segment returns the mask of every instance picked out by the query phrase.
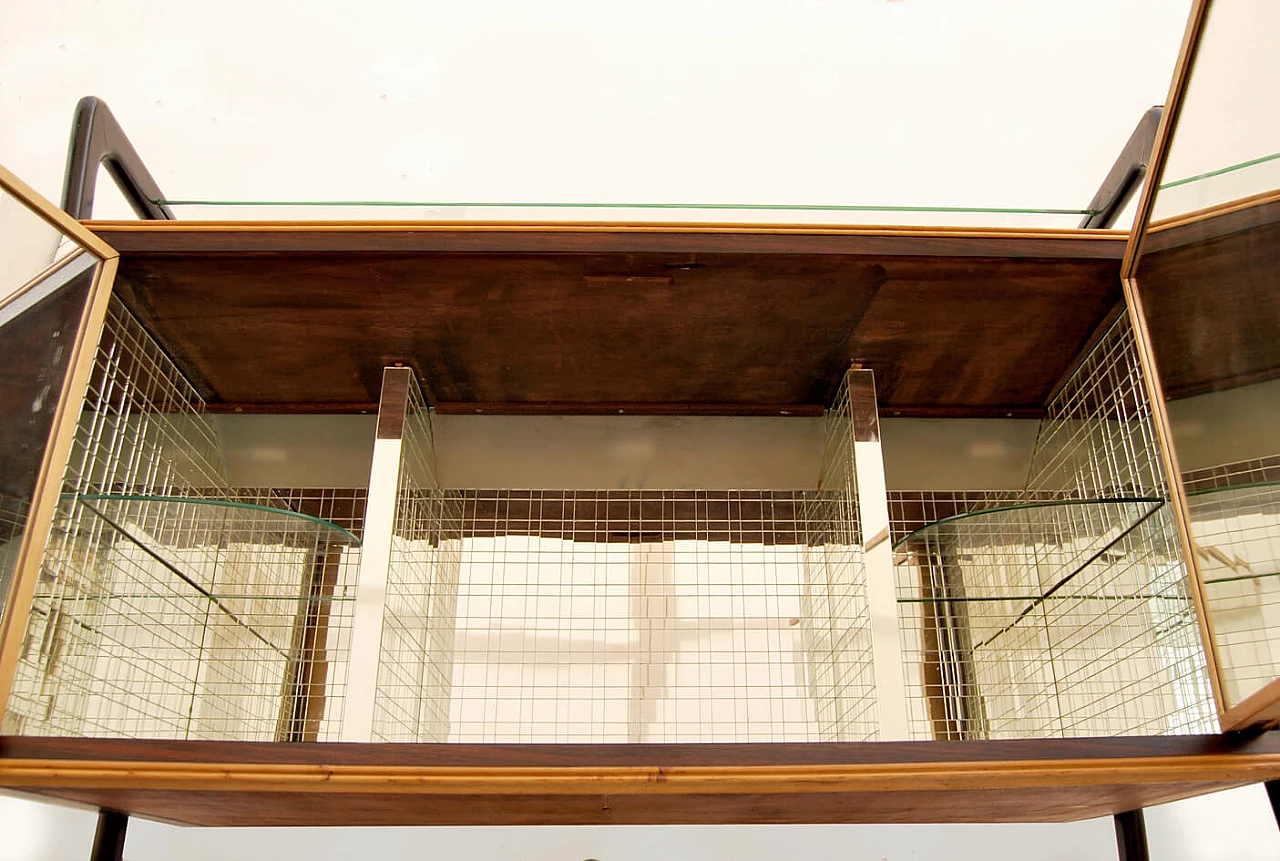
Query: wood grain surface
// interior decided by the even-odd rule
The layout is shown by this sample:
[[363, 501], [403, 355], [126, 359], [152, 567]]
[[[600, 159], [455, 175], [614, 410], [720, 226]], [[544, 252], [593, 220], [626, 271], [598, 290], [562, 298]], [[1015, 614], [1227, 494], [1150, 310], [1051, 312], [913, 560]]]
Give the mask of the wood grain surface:
[[0, 786], [127, 811], [134, 815], [198, 825], [415, 824], [488, 824], [1061, 821], [1097, 816], [1280, 776], [1280, 737], [1270, 732], [1259, 735], [984, 742], [668, 745], [270, 744], [21, 738], [0, 738]]
[[[186, 230], [175, 240], [168, 227], [101, 229], [125, 248], [120, 293], [212, 403], [246, 411], [341, 411], [375, 402], [381, 366], [398, 361], [416, 369], [431, 399], [453, 411], [668, 414], [811, 414], [828, 404], [842, 371], [853, 361], [875, 370], [882, 406], [905, 415], [1034, 415], [1099, 319], [1119, 302], [1118, 263], [1094, 245], [1120, 251], [1113, 236], [958, 232], [737, 234], [739, 252], [716, 250], [728, 233], [536, 230], [462, 233], [487, 240], [484, 248], [433, 247], [416, 250], [390, 240], [450, 237], [449, 231], [290, 230], [264, 234], [229, 227]], [[633, 250], [636, 236], [686, 241], [685, 250]]]

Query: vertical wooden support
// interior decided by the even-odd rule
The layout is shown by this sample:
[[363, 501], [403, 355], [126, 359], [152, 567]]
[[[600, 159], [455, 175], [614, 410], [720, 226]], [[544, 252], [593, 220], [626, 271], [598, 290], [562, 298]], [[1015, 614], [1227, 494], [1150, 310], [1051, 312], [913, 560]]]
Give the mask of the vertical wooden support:
[[90, 861], [122, 861], [128, 820], [125, 814], [108, 810], [100, 811], [92, 849]]
[[906, 691], [897, 605], [883, 456], [879, 433], [874, 376], [872, 371], [856, 369], [849, 372], [849, 398], [853, 427], [855, 468], [859, 514], [863, 538], [863, 552], [870, 623], [873, 662], [881, 740], [906, 740], [909, 736]]
[[1114, 818], [1119, 861], [1149, 861], [1149, 854], [1144, 816], [1141, 808], [1116, 814]]
[[401, 467], [401, 451], [410, 389], [413, 382], [412, 371], [406, 368], [390, 367], [384, 369], [369, 487], [352, 629], [345, 707], [340, 741], [365, 742], [372, 740], [375, 695], [391, 548]]

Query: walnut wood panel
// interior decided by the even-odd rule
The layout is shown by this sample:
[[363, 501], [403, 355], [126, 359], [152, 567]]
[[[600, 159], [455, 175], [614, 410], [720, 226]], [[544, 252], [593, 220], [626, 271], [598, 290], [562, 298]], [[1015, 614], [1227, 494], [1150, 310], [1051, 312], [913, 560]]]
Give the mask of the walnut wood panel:
[[874, 370], [880, 405], [887, 414], [954, 415], [1005, 407], [1008, 415], [1026, 415], [1041, 405], [1078, 354], [1101, 319], [1121, 300], [1116, 268], [1078, 261], [1032, 261], [1001, 259], [962, 262], [915, 259], [886, 264], [887, 278], [851, 340], [853, 359]]
[[1178, 242], [1142, 258], [1137, 278], [1166, 397], [1177, 399], [1280, 377], [1280, 290], [1276, 290], [1276, 274], [1280, 269], [1280, 204], [1271, 202], [1243, 209], [1235, 208], [1182, 222], [1167, 231], [1153, 235], [1151, 245], [1157, 247], [1180, 232], [1198, 239], [1188, 244]]
[[1061, 821], [1098, 816], [1280, 776], [1280, 743], [1275, 732], [1261, 735], [1040, 741], [741, 745], [439, 745], [265, 744], [21, 738], [0, 738], [0, 786], [122, 810], [135, 815], [197, 825], [432, 824], [492, 824]]
[[1119, 299], [1116, 260], [1094, 259], [768, 254], [599, 254], [431, 253], [134, 254], [124, 255], [121, 291], [128, 303], [212, 402], [278, 410], [330, 408], [335, 411], [376, 400], [381, 366], [401, 360], [416, 369], [434, 401], [519, 412], [655, 410], [690, 413], [811, 411], [827, 403], [850, 360], [876, 370], [882, 406], [914, 415], [1027, 414], [1037, 409], [1096, 324]]

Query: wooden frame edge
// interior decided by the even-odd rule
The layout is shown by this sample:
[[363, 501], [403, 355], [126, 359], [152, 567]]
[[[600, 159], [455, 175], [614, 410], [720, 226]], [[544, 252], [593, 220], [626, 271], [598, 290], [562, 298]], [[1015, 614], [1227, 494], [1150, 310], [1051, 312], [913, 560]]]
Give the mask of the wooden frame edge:
[[1280, 679], [1275, 679], [1235, 705], [1230, 707], [1223, 716], [1223, 727], [1225, 731], [1234, 731], [1273, 726], [1280, 724]]
[[908, 236], [938, 238], [1057, 238], [1076, 241], [1127, 241], [1130, 231], [1109, 229], [937, 226], [812, 223], [655, 222], [650, 223], [599, 221], [567, 222], [511, 221], [388, 221], [366, 220], [298, 221], [217, 221], [213, 220], [155, 221], [87, 220], [78, 224], [87, 230], [109, 230], [113, 232], [218, 233], [241, 232], [268, 233], [335, 233], [376, 231], [390, 233], [468, 232], [623, 233], [659, 233], [794, 234], [874, 236]]
[[1153, 146], [1148, 169], [1121, 264], [1121, 279], [1133, 279], [1136, 275], [1143, 241], [1150, 227], [1152, 212], [1174, 136], [1210, 9], [1213, 0], [1195, 0], [1189, 16], [1163, 113]]
[[50, 759], [0, 759], [0, 786], [13, 789], [68, 788], [150, 790], [268, 792], [343, 792], [359, 794], [540, 795], [616, 794], [643, 795], [698, 794], [796, 794], [865, 791], [974, 790], [980, 789], [1211, 782], [1254, 782], [1280, 777], [1280, 753], [1128, 758], [782, 766], [439, 767], [58, 760]]
[[1137, 273], [1143, 243], [1150, 228], [1153, 209], [1213, 0], [1195, 0], [1188, 19], [1161, 121], [1153, 147], [1150, 163], [1121, 265], [1121, 281], [1126, 305], [1134, 333], [1156, 434], [1161, 465], [1164, 471], [1180, 546], [1187, 568], [1187, 586], [1194, 605], [1212, 693], [1220, 726], [1225, 727], [1227, 708], [1221, 664], [1207, 609], [1207, 600], [1202, 573], [1195, 555], [1190, 525], [1190, 515], [1162, 385], [1141, 298]]
[[1211, 689], [1221, 729], [1227, 729], [1225, 722], [1227, 707], [1220, 659], [1211, 621], [1207, 610], [1208, 602], [1203, 576], [1196, 558], [1188, 503], [1161, 381], [1138, 284], [1134, 278], [1124, 278], [1122, 282], [1127, 310], [1133, 330], [1144, 384], [1152, 412], [1152, 422], [1156, 433], [1160, 462], [1166, 476], [1166, 485], [1173, 510], [1178, 540], [1187, 568], [1187, 585], [1197, 616], [1197, 624], [1204, 650]]

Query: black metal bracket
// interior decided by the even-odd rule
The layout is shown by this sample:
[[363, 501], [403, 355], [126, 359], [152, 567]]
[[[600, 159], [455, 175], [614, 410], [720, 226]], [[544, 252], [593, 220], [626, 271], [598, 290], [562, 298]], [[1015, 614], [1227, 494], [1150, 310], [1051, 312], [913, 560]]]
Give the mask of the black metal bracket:
[[1155, 106], [1148, 110], [1143, 116], [1109, 172], [1087, 207], [1092, 213], [1081, 221], [1078, 228], [1108, 228], [1112, 226], [1128, 202], [1139, 189], [1147, 173], [1156, 133], [1163, 111], [1163, 106]]
[[62, 199], [62, 209], [76, 219], [91, 218], [99, 165], [104, 166], [140, 219], [147, 220], [173, 220], [175, 216], [168, 206], [158, 202], [165, 197], [121, 127], [105, 103], [96, 97], [89, 96], [81, 99], [76, 106], [72, 127]]

